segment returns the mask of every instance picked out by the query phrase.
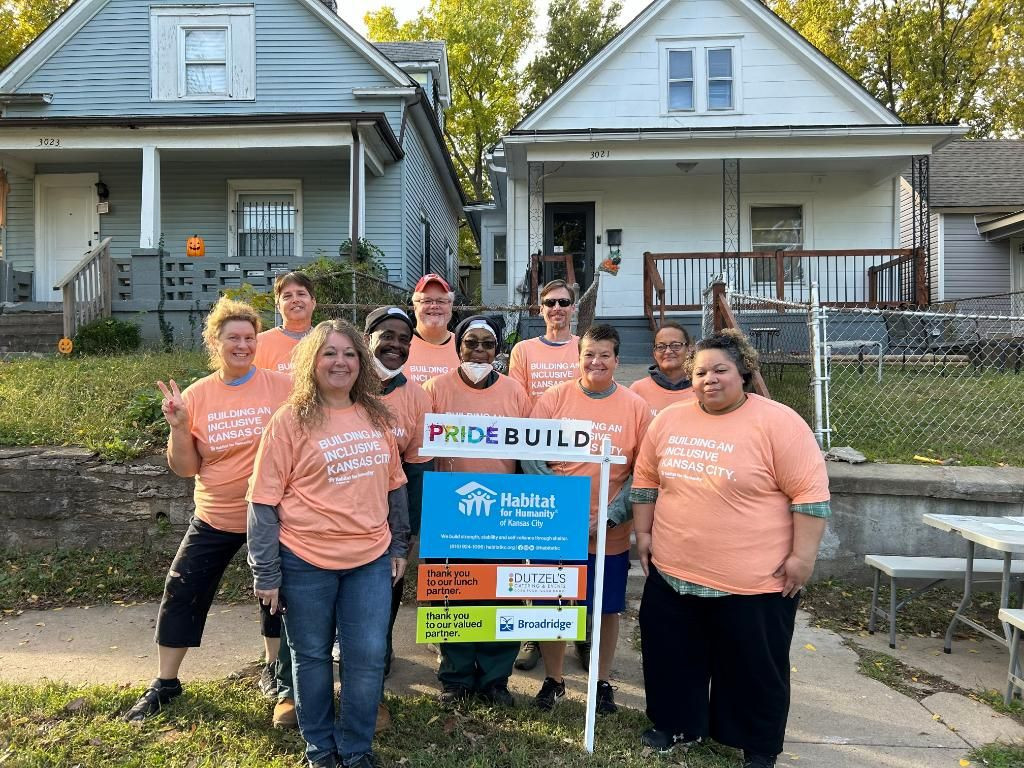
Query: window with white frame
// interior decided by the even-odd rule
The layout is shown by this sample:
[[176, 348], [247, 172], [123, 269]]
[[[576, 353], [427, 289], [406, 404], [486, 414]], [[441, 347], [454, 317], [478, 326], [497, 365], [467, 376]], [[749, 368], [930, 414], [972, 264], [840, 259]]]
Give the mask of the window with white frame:
[[732, 48], [709, 48], [707, 52], [707, 101], [709, 110], [733, 110], [733, 83]]
[[693, 50], [668, 50], [668, 110], [673, 111], [691, 111], [695, 110], [694, 83]]
[[151, 21], [151, 52], [152, 98], [157, 101], [250, 100], [255, 99], [255, 65], [254, 10], [252, 5], [212, 5], [207, 7], [195, 6], [154, 6], [150, 9]]
[[[755, 251], [799, 251], [803, 249], [804, 241], [804, 224], [803, 205], [766, 205], [764, 206], [752, 206], [750, 210], [751, 232], [751, 248]], [[801, 257], [794, 255], [783, 258], [783, 278], [785, 282], [801, 282], [803, 278], [803, 266]], [[775, 260], [759, 259], [754, 261], [754, 278], [756, 282], [776, 283]]]
[[492, 262], [493, 268], [492, 283], [496, 286], [503, 286], [507, 284], [506, 234], [500, 234], [493, 237], [493, 249]]
[[230, 180], [229, 184], [231, 219], [230, 230], [232, 234], [231, 257], [273, 262], [281, 262], [301, 256], [301, 184], [295, 180]]

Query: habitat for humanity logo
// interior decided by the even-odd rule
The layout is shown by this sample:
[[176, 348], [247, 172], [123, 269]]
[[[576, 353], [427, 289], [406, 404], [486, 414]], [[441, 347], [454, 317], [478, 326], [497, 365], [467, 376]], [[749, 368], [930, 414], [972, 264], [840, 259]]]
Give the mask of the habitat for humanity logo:
[[459, 501], [459, 511], [466, 516], [482, 516], [489, 517], [491, 508], [497, 499], [497, 493], [474, 481], [459, 488], [454, 491], [462, 497]]

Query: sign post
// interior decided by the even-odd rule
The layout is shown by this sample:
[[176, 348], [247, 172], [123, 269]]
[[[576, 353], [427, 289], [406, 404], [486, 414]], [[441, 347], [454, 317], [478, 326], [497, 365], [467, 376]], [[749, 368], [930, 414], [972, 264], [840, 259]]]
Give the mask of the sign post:
[[[420, 555], [426, 557], [487, 559], [586, 560], [589, 531], [589, 483], [585, 478], [538, 475], [460, 475], [456, 473], [426, 473], [424, 498], [452, 498], [462, 518], [447, 518], [445, 527], [425, 516], [421, 528]], [[610, 465], [626, 463], [626, 457], [612, 454], [611, 440], [605, 437], [598, 453], [591, 453], [592, 427], [589, 421], [528, 419], [446, 414], [425, 415], [422, 456], [488, 458], [600, 464], [596, 552], [592, 604], [591, 656], [588, 677], [584, 747], [593, 754], [599, 668]], [[586, 635], [586, 608], [581, 606], [442, 606], [418, 609], [417, 642], [584, 639]], [[420, 600], [477, 599], [501, 600], [533, 599], [577, 599], [585, 595], [586, 566], [446, 564], [420, 565], [418, 595]], [[585, 515], [573, 507], [572, 498], [585, 506]], [[427, 483], [436, 483], [435, 493], [428, 493]], [[517, 575], [498, 569], [518, 569]], [[575, 582], [568, 569], [576, 570]]]

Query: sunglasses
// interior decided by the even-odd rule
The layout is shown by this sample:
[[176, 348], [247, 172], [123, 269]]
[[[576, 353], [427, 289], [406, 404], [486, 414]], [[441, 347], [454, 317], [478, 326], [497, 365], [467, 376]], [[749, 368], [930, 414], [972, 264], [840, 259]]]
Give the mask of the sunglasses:
[[541, 302], [545, 307], [550, 308], [557, 306], [564, 308], [571, 306], [572, 302], [570, 299], [564, 298], [560, 298], [558, 299], [545, 299]]
[[464, 339], [462, 341], [463, 346], [471, 350], [481, 348], [488, 351], [493, 351], [496, 347], [496, 342], [493, 340], [486, 340]]
[[682, 342], [673, 342], [668, 344], [660, 343], [654, 345], [653, 350], [658, 353], [664, 353], [667, 349], [677, 353], [683, 349], [686, 345]]

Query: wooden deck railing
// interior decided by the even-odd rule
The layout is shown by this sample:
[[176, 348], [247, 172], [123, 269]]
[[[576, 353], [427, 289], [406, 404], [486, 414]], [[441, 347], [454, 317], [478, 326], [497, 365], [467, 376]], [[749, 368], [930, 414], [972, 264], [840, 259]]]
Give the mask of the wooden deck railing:
[[63, 309], [63, 328], [65, 337], [72, 338], [80, 327], [99, 318], [109, 317], [111, 313], [112, 289], [112, 271], [110, 251], [111, 237], [103, 240], [78, 263], [53, 289], [62, 291]]
[[530, 288], [529, 303], [531, 307], [530, 314], [535, 315], [539, 313], [538, 302], [541, 277], [540, 272], [542, 263], [565, 264], [565, 281], [570, 286], [576, 283], [572, 254], [563, 253], [546, 255], [538, 254], [532, 254], [530, 258]]
[[745, 252], [644, 253], [643, 281], [644, 311], [653, 330], [656, 315], [663, 320], [665, 312], [695, 311], [701, 309], [701, 293], [718, 275], [725, 274], [735, 290], [743, 293], [803, 303], [809, 301], [811, 282], [818, 282], [821, 304], [833, 306], [888, 306], [927, 305], [929, 296], [927, 260], [924, 249], [845, 249], [841, 250], [789, 250]]

